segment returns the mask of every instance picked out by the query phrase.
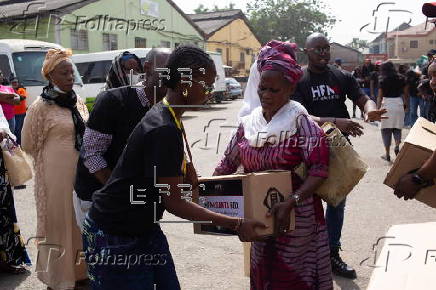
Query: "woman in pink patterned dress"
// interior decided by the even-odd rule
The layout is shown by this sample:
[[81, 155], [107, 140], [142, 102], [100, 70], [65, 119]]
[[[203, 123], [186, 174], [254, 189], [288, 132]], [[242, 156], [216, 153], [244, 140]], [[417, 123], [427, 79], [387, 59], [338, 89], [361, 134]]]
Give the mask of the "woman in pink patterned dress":
[[[271, 41], [261, 50], [257, 63], [257, 69], [250, 77], [253, 81], [258, 76], [258, 96], [249, 96], [257, 106], [251, 106], [247, 116], [241, 117], [239, 127], [229, 144], [223, 159], [215, 170], [214, 175], [232, 174], [242, 165], [246, 173], [277, 169], [294, 171], [303, 161], [308, 169], [308, 177], [304, 181], [293, 172], [292, 177], [293, 192], [289, 194], [285, 201], [275, 205], [272, 211], [276, 219], [276, 225], [280, 233], [278, 237], [252, 243], [251, 258], [251, 289], [265, 290], [294, 289], [302, 290], [317, 289], [333, 289], [328, 240], [321, 199], [313, 194], [328, 174], [329, 148], [323, 132], [309, 117], [306, 110], [298, 103], [288, 100], [303, 72], [295, 61], [294, 44]], [[296, 229], [288, 233], [290, 211], [294, 208], [296, 215]]]

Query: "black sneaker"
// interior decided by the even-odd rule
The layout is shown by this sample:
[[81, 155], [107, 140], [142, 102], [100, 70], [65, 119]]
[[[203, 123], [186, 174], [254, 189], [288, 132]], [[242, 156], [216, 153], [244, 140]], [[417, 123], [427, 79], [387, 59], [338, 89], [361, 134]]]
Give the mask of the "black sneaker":
[[337, 251], [332, 251], [330, 257], [331, 261], [332, 271], [335, 275], [350, 279], [356, 279], [357, 277], [356, 271], [351, 267], [346, 264], [341, 258], [339, 254], [339, 250]]

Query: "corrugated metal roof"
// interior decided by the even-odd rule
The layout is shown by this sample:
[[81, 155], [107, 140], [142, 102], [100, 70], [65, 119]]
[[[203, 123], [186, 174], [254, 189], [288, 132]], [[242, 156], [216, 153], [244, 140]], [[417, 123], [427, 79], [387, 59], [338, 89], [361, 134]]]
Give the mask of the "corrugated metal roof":
[[207, 39], [216, 32], [233, 21], [237, 19], [242, 19], [250, 29], [254, 36], [258, 39], [247, 18], [243, 12], [239, 9], [231, 9], [233, 10], [228, 10], [212, 12], [201, 13], [195, 14], [188, 14], [188, 16], [204, 32]]
[[19, 18], [24, 17], [27, 15], [32, 15], [49, 11], [62, 10], [63, 13], [67, 13], [99, 0], [35, 0], [30, 1], [10, 1], [0, 2], [0, 12], [3, 19], [8, 18]]
[[[56, 11], [60, 14], [68, 14], [87, 5], [102, 0], [35, 0], [27, 1], [16, 0], [10, 1], [0, 2], [0, 22], [11, 18], [18, 19], [23, 18], [27, 15], [35, 15], [44, 11]], [[166, 0], [186, 21], [190, 23], [199, 34], [204, 37], [203, 31], [171, 0]]]
[[194, 22], [208, 35], [216, 31], [230, 23], [234, 19], [213, 19], [211, 20], [198, 21], [194, 20]]
[[234, 9], [232, 10], [219, 11], [213, 12], [209, 12], [193, 14], [188, 14], [191, 19], [195, 21], [200, 20], [205, 20], [214, 19], [219, 18], [217, 19], [230, 18], [235, 18], [235, 16], [237, 16], [243, 12], [239, 9]]

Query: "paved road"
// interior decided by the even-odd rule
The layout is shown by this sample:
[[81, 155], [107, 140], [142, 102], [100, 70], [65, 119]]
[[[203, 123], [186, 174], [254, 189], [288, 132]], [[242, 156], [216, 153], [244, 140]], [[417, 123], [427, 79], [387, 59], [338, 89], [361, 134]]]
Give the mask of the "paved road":
[[[348, 198], [343, 236], [343, 258], [357, 269], [358, 279], [351, 281], [335, 277], [335, 289], [353, 290], [358, 289], [366, 289], [373, 268], [371, 266], [374, 254], [373, 247], [377, 240], [385, 234], [390, 226], [396, 224], [436, 221], [436, 211], [416, 201], [406, 202], [398, 200], [382, 182], [389, 168], [389, 164], [380, 159], [383, 152], [382, 143], [378, 128], [369, 124], [364, 124], [366, 135], [353, 140], [356, 149], [372, 168]], [[237, 290], [249, 288], [249, 279], [243, 276], [243, 265], [242, 244], [234, 237], [203, 236], [194, 235], [190, 224], [164, 224], [163, 229], [167, 234], [181, 284], [183, 289], [191, 289], [202, 290], [233, 289]], [[206, 176], [212, 173], [224, 150], [236, 121], [236, 115], [242, 100], [238, 100], [213, 106], [210, 110], [186, 113], [185, 124], [190, 142], [195, 143], [193, 148], [194, 162], [200, 174]], [[25, 237], [33, 236], [36, 229], [36, 215], [32, 181], [27, 189], [15, 192], [16, 207], [20, 226]], [[34, 272], [27, 276], [10, 276], [0, 275], [0, 289], [46, 289], [36, 278]], [[35, 260], [35, 247], [31, 242], [28, 247], [34, 262]], [[170, 215], [165, 215], [165, 220], [180, 220]], [[370, 258], [366, 263], [360, 264], [366, 258]], [[221, 119], [209, 123], [212, 119]]]

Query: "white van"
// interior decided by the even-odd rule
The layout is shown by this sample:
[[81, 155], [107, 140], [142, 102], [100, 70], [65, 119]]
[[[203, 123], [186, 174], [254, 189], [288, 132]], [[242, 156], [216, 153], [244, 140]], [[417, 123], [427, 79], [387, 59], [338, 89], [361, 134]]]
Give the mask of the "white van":
[[[84, 84], [84, 92], [86, 95], [87, 103], [91, 104], [93, 99], [104, 89], [107, 75], [110, 69], [113, 59], [122, 52], [127, 51], [136, 55], [140, 58], [143, 63], [148, 52], [151, 51], [151, 48], [129, 48], [125, 49], [84, 54], [76, 54], [72, 56], [72, 58], [77, 67]], [[217, 80], [214, 84], [214, 88], [213, 95], [215, 102], [219, 103], [226, 98], [227, 91], [226, 87], [225, 74], [220, 53], [212, 52], [207, 52], [211, 57], [215, 63], [217, 74]]]
[[78, 69], [84, 84], [84, 90], [86, 99], [90, 102], [90, 99], [95, 98], [100, 92], [104, 90], [107, 75], [110, 69], [112, 62], [116, 56], [123, 52], [128, 51], [136, 55], [143, 63], [147, 54], [152, 48], [132, 48], [130, 49], [125, 49], [92, 53], [84, 54], [76, 54], [72, 56], [72, 58]]
[[214, 84], [213, 99], [214, 99], [216, 103], [221, 103], [221, 101], [226, 99], [227, 91], [226, 80], [224, 68], [222, 61], [222, 57], [220, 53], [207, 51], [209, 52], [207, 52], [214, 62], [216, 67], [217, 77], [217, 78]]
[[[12, 74], [17, 77], [19, 81], [26, 89], [28, 94], [27, 105], [30, 106], [41, 93], [43, 89], [48, 83], [41, 74], [42, 65], [48, 50], [52, 48], [61, 48], [63, 47], [57, 44], [33, 40], [15, 39], [0, 39], [0, 69], [6, 79], [9, 79]], [[74, 65], [75, 74], [74, 91], [83, 98], [85, 97], [82, 90], [83, 84], [76, 67]]]

